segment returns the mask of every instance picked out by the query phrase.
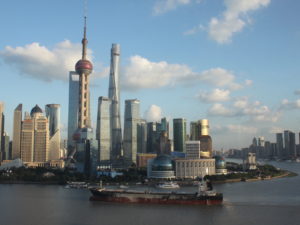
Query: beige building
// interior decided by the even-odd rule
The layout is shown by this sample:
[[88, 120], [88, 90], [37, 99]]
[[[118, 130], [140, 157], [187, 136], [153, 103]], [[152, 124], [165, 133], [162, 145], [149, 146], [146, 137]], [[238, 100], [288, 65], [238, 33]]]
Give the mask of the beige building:
[[213, 175], [216, 173], [215, 164], [215, 159], [203, 157], [203, 153], [201, 147], [201, 142], [199, 141], [188, 141], [184, 144], [186, 144], [186, 158], [184, 159], [178, 159], [175, 161], [176, 169], [176, 178], [189, 178], [194, 179], [198, 177], [202, 177], [206, 175]]
[[12, 160], [19, 158], [21, 158], [21, 137], [22, 119], [22, 104], [19, 104], [14, 111], [13, 126], [13, 130], [12, 149]]
[[194, 179], [198, 177], [202, 177], [206, 175], [214, 175], [215, 173], [215, 159], [178, 159], [174, 162], [176, 162], [176, 178], [190, 178]]
[[48, 120], [43, 114], [41, 109], [36, 105], [31, 111], [31, 115], [25, 115], [25, 118], [22, 124], [21, 137], [21, 159], [25, 162], [44, 162], [48, 161], [49, 157], [49, 127]]

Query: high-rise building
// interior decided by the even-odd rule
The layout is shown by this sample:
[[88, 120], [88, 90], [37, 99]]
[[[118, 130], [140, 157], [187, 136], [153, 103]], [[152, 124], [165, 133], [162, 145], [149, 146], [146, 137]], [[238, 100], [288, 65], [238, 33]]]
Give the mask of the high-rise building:
[[96, 138], [98, 141], [98, 157], [97, 157], [99, 162], [103, 161], [110, 160], [111, 156], [111, 130], [110, 125], [111, 127], [110, 121], [110, 117], [111, 101], [109, 98], [105, 97], [99, 97], [98, 100], [97, 124], [96, 127]]
[[282, 133], [276, 133], [276, 140], [277, 154], [279, 158], [282, 158], [283, 154], [283, 137]]
[[265, 138], [263, 136], [259, 136], [261, 137], [258, 137], [258, 146], [260, 147], [264, 147], [265, 145]]
[[294, 133], [290, 131], [289, 134], [289, 155], [291, 158], [295, 158], [297, 157], [296, 146], [296, 142], [295, 133]]
[[157, 122], [151, 122], [147, 123], [147, 153], [157, 153], [157, 150], [158, 146], [157, 141], [159, 137], [158, 124]]
[[9, 149], [10, 145], [10, 138], [6, 132], [4, 132], [2, 138], [2, 160], [8, 160], [12, 159], [10, 157]]
[[147, 151], [147, 122], [144, 120], [140, 120], [140, 122], [138, 124], [138, 135], [137, 133], [138, 145], [137, 152], [140, 153], [146, 153]]
[[0, 163], [3, 157], [1, 156], [3, 155], [2, 142], [4, 131], [4, 105], [1, 101], [0, 104]]
[[136, 157], [138, 146], [138, 125], [140, 122], [140, 101], [136, 99], [125, 100], [125, 109], [124, 130], [124, 137], [123, 144], [124, 156], [125, 160], [129, 163], [136, 163]]
[[199, 122], [200, 121], [196, 121], [194, 122], [190, 122], [190, 140], [192, 141], [199, 140], [201, 135], [201, 126]]
[[22, 121], [21, 140], [21, 159], [25, 162], [44, 162], [48, 161], [49, 157], [49, 125], [47, 117], [44, 116], [42, 110], [37, 104], [31, 111], [30, 115], [26, 114], [23, 123]]
[[185, 152], [186, 131], [186, 119], [182, 118], [176, 118], [178, 119], [173, 119], [173, 131], [174, 151], [181, 152]]
[[200, 141], [187, 141], [185, 142], [186, 148], [186, 159], [199, 159], [201, 158], [201, 154]]
[[22, 118], [22, 104], [19, 104], [14, 111], [13, 127], [13, 131], [12, 150], [12, 158], [13, 160], [19, 158], [21, 158], [21, 136]]
[[169, 138], [169, 123], [165, 117], [161, 119], [161, 130], [162, 132], [166, 132], [167, 138]]
[[78, 118], [79, 98], [78, 94], [79, 92], [79, 76], [76, 72], [72, 71], [69, 74], [69, 97], [68, 116], [68, 146], [67, 146], [69, 151], [72, 151], [72, 149], [75, 149], [75, 141], [73, 140], [73, 136], [76, 131], [78, 128]]
[[285, 157], [289, 157], [290, 153], [290, 132], [289, 130], [285, 130], [284, 133], [284, 152], [283, 156]]
[[111, 138], [112, 156], [112, 160], [114, 161], [118, 159], [122, 154], [122, 136], [120, 116], [120, 98], [119, 81], [119, 77], [120, 45], [118, 44], [113, 44], [111, 50], [111, 63], [110, 68], [109, 87], [108, 96], [111, 100], [111, 112], [110, 110], [111, 116], [110, 115], [111, 121]]
[[45, 108], [46, 116], [48, 118], [49, 124], [49, 160], [55, 160], [60, 159], [60, 144], [61, 140], [60, 133], [60, 105], [58, 104], [47, 104]]

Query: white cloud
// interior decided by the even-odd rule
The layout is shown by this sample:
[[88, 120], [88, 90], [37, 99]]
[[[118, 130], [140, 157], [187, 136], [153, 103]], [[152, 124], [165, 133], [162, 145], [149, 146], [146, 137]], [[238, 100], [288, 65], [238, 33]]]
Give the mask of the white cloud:
[[224, 116], [226, 117], [235, 115], [233, 114], [235, 113], [231, 110], [225, 107], [221, 104], [220, 103], [216, 103], [212, 105], [208, 111], [209, 115], [214, 116]]
[[[20, 46], [16, 47], [6, 46], [4, 50], [0, 51], [0, 58], [7, 64], [14, 67], [18, 70], [20, 74], [29, 76], [36, 79], [45, 80], [43, 81], [62, 80], [67, 81], [69, 72], [74, 70], [75, 64], [81, 57], [81, 44], [77, 43], [72, 43], [68, 40], [59, 43], [54, 46], [52, 50], [35, 42], [24, 46]], [[92, 60], [92, 51], [88, 48], [87, 55], [88, 53], [88, 58]], [[95, 72], [99, 76], [104, 76], [104, 74], [99, 73]]]
[[212, 131], [213, 133], [222, 134], [234, 133], [243, 134], [256, 134], [258, 132], [258, 128], [252, 126], [238, 125], [232, 124], [228, 124], [230, 125], [222, 126], [216, 126], [212, 127]]
[[274, 134], [279, 133], [283, 133], [284, 129], [285, 128], [277, 127], [272, 127], [269, 129], [269, 133]]
[[226, 9], [223, 13], [221, 18], [213, 17], [209, 23], [208, 30], [209, 36], [214, 40], [221, 44], [227, 43], [231, 41], [232, 37], [235, 33], [240, 32], [246, 25], [251, 23], [251, 21], [248, 17], [247, 12], [254, 11], [264, 7], [268, 6], [271, 0], [224, 0]]
[[258, 121], [277, 122], [281, 115], [281, 112], [274, 110], [269, 109], [269, 107], [265, 105], [263, 105], [258, 101], [250, 102], [247, 97], [241, 97], [243, 98], [239, 98], [233, 102], [231, 106], [229, 106], [225, 107], [224, 105], [217, 103], [219, 104], [214, 104], [208, 111], [209, 115], [215, 116], [234, 117], [247, 117], [252, 121]]
[[222, 68], [212, 68], [212, 69], [204, 71], [200, 74], [199, 78], [200, 80], [208, 83], [214, 86], [221, 87], [227, 87], [232, 90], [237, 90], [242, 88], [243, 86], [240, 84], [234, 82], [235, 78], [235, 75], [230, 71], [226, 70]]
[[219, 89], [217, 88], [210, 92], [204, 92], [200, 93], [197, 97], [198, 98], [202, 101], [205, 102], [215, 102], [228, 101], [230, 98], [230, 91], [228, 90]]
[[184, 32], [182, 33], [185, 35], [191, 35], [195, 34], [200, 31], [205, 30], [205, 27], [204, 26], [200, 24], [201, 25], [195, 26], [195, 27]]
[[179, 80], [193, 76], [193, 72], [189, 68], [189, 67], [185, 65], [175, 64], [169, 64], [165, 61], [157, 62], [152, 62], [147, 59], [137, 55], [130, 58], [129, 65], [125, 68], [122, 85], [126, 88], [130, 89], [149, 88], [158, 88], [166, 86], [171, 86], [177, 83]]
[[134, 91], [138, 89], [145, 88], [159, 88], [169, 86], [173, 86], [179, 84], [187, 84], [204, 83], [209, 84], [215, 87], [227, 88], [230, 90], [235, 90], [239, 89], [243, 87], [243, 85], [235, 82], [235, 76], [232, 72], [225, 69], [219, 68], [213, 68], [209, 70], [204, 71], [200, 73], [193, 72], [187, 65], [181, 64], [170, 64], [164, 61], [157, 62], [153, 62], [143, 57], [138, 55], [134, 56], [129, 59], [129, 64], [125, 67], [121, 82], [122, 86], [128, 90]]
[[144, 116], [145, 119], [150, 122], [156, 122], [161, 120], [162, 116], [162, 111], [160, 107], [156, 105], [152, 104], [154, 105], [152, 105], [145, 111]]
[[283, 99], [281, 103], [280, 109], [288, 109], [286, 110], [300, 109], [300, 99], [298, 99], [294, 101], [290, 101], [287, 99]]
[[194, 0], [157, 0], [153, 8], [153, 11], [155, 15], [162, 14], [175, 9], [179, 6], [183, 5], [187, 5], [191, 3]]

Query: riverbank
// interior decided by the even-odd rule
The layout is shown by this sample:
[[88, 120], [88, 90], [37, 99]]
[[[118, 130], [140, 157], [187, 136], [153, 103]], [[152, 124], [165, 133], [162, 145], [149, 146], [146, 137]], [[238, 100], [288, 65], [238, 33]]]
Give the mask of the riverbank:
[[285, 177], [291, 177], [298, 176], [298, 174], [290, 171], [284, 171], [284, 173], [279, 175], [263, 177], [259, 177], [255, 178], [245, 179], [241, 178], [231, 179], [216, 181], [212, 181], [213, 184], [232, 183], [237, 182], [248, 182], [261, 181], [266, 180], [277, 179]]

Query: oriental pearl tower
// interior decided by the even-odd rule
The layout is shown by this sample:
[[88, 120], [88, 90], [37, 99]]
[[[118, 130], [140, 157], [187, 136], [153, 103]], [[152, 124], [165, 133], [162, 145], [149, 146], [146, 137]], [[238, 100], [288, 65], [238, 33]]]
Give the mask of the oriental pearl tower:
[[76, 71], [79, 75], [79, 94], [78, 123], [78, 129], [87, 128], [91, 128], [90, 107], [90, 101], [89, 80], [89, 75], [92, 73], [93, 67], [92, 63], [86, 58], [87, 46], [88, 40], [87, 42], [86, 33], [86, 17], [84, 17], [84, 33], [82, 41], [82, 59], [81, 59], [76, 63], [75, 68]]

